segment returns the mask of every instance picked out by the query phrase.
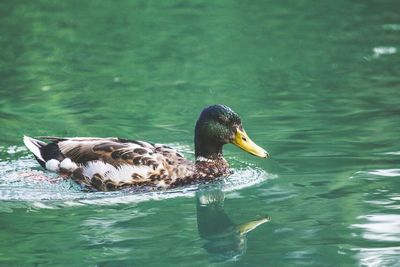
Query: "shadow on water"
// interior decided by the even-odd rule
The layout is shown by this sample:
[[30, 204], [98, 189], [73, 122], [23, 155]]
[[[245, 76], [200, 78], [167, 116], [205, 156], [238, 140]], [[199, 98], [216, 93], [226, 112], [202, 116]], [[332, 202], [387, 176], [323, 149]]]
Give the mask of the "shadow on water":
[[236, 260], [245, 254], [246, 250], [247, 236], [246, 238], [247, 233], [253, 230], [259, 226], [271, 220], [270, 217], [265, 217], [236, 225], [225, 212], [224, 209], [224, 202], [225, 194], [219, 187], [215, 188], [205, 187], [196, 191], [197, 222], [199, 235], [205, 241], [204, 248], [207, 252], [218, 256], [218, 260]]

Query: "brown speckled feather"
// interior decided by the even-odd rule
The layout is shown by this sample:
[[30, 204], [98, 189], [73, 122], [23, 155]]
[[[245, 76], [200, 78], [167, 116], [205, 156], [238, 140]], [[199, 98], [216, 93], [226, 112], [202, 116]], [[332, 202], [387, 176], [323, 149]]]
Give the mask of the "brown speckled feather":
[[40, 137], [51, 142], [47, 143], [28, 137], [24, 137], [24, 141], [27, 146], [34, 154], [43, 167], [51, 171], [57, 172], [66, 177], [70, 177], [78, 183], [90, 189], [108, 191], [128, 187], [170, 188], [214, 179], [216, 177], [224, 176], [229, 174], [228, 164], [222, 155], [212, 160], [198, 157], [195, 163], [189, 161], [181, 154], [174, 149], [165, 145], [133, 140], [114, 138], [72, 138]]
[[195, 165], [191, 162], [185, 159], [182, 154], [167, 146], [140, 141], [128, 140], [116, 138], [68, 138], [46, 137], [45, 139], [49, 140], [57, 144], [59, 149], [64, 156], [77, 164], [79, 168], [71, 170], [73, 178], [79, 183], [89, 187], [104, 191], [117, 189], [122, 187], [137, 186], [166, 187], [171, 187], [192, 182], [193, 178], [197, 177]]

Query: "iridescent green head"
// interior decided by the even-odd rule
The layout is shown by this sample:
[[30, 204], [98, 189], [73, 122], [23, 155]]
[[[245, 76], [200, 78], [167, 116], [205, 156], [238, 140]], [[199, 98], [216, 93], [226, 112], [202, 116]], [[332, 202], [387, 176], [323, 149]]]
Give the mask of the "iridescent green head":
[[196, 157], [200, 156], [211, 159], [222, 157], [222, 146], [225, 144], [231, 143], [256, 156], [265, 158], [269, 155], [265, 150], [253, 143], [244, 130], [239, 116], [230, 108], [224, 105], [217, 104], [219, 105], [213, 105], [206, 108], [202, 111], [195, 127], [195, 153]]

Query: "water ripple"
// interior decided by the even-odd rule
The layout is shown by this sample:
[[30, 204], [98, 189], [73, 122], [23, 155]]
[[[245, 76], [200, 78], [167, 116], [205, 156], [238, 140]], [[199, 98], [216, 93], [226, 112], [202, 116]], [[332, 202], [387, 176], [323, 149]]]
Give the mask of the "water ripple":
[[399, 266], [397, 265], [400, 261], [400, 247], [386, 247], [384, 248], [368, 248], [354, 249], [359, 251], [358, 256], [360, 260], [361, 266], [373, 267], [390, 266]]
[[383, 241], [400, 242], [400, 215], [394, 214], [369, 214], [371, 215], [366, 215], [358, 217], [357, 219], [368, 221], [361, 224], [354, 224], [351, 226], [363, 230], [362, 236], [366, 239], [374, 240], [379, 241]]
[[[65, 180], [59, 177], [55, 174], [40, 170], [33, 169], [38, 167], [35, 160], [28, 158], [22, 158], [16, 160], [0, 162], [0, 198], [3, 202], [0, 206], [0, 211], [8, 212], [14, 207], [20, 207], [22, 201], [28, 208], [41, 209], [55, 209], [63, 207], [68, 207], [88, 205], [111, 205], [127, 203], [134, 203], [152, 200], [161, 200], [179, 197], [193, 197], [198, 186], [196, 185], [162, 191], [142, 192], [133, 192], [130, 189], [112, 192], [82, 192], [79, 186], [70, 180]], [[234, 159], [228, 159], [234, 163], [232, 164], [240, 167], [235, 168], [233, 174], [220, 181], [223, 191], [230, 192], [252, 186], [260, 183], [270, 178], [276, 178], [276, 175], [272, 175], [257, 167], [239, 161]]]
[[400, 24], [386, 24], [382, 26], [384, 28], [382, 29], [396, 31], [400, 31]]
[[398, 50], [394, 47], [377, 47], [373, 48], [374, 57], [378, 57], [382, 55], [388, 55], [395, 54], [397, 51]]
[[400, 169], [380, 169], [376, 170], [370, 171], [367, 173], [380, 176], [391, 177], [395, 177], [400, 176]]

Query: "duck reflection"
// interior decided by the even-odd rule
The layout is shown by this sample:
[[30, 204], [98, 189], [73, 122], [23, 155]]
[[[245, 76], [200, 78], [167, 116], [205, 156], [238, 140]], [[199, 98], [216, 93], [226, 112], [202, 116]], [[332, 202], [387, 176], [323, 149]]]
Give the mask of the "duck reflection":
[[260, 225], [270, 221], [270, 217], [266, 217], [241, 224], [234, 224], [224, 210], [224, 202], [225, 194], [218, 188], [204, 188], [198, 190], [196, 193], [197, 207], [197, 218], [198, 230], [200, 237], [206, 241], [204, 247], [207, 252], [220, 255], [225, 259], [236, 259], [245, 254], [246, 248], [246, 234]]

